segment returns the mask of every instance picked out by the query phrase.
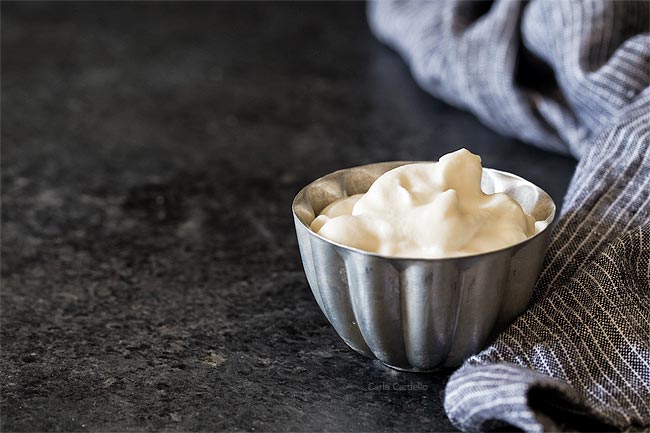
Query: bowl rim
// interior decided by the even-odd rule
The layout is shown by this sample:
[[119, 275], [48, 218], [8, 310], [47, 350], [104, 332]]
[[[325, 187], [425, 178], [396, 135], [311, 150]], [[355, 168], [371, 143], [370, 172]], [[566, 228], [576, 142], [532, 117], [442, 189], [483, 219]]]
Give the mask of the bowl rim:
[[339, 248], [350, 252], [378, 258], [394, 260], [436, 262], [477, 258], [500, 253], [504, 251], [518, 248], [547, 232], [554, 222], [557, 210], [557, 206], [551, 196], [544, 190], [532, 182], [522, 177], [509, 172], [486, 167], [482, 167], [483, 170], [491, 171], [503, 176], [513, 178], [533, 186], [547, 197], [552, 207], [550, 214], [545, 220], [540, 220], [535, 222], [546, 222], [546, 226], [541, 230], [528, 238], [514, 244], [499, 249], [473, 254], [469, 254], [449, 257], [429, 258], [401, 256], [387, 255], [368, 251], [342, 244], [331, 240], [315, 232], [308, 226], [302, 222], [296, 213], [296, 207], [298, 198], [305, 194], [306, 190], [316, 183], [324, 180], [337, 174], [366, 167], [389, 164], [395, 164], [395, 166], [387, 171], [406, 165], [420, 163], [430, 163], [439, 161], [383, 161], [340, 169], [324, 175], [312, 181], [299, 190], [292, 202], [292, 212], [295, 224], [299, 224], [312, 236], [327, 243]]

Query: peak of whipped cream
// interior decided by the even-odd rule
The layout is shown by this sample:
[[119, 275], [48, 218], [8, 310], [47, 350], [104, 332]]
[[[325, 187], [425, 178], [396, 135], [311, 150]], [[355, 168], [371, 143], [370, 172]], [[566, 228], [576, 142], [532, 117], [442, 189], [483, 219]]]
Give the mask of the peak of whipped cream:
[[521, 242], [536, 233], [535, 219], [526, 213], [516, 201], [504, 193], [486, 194], [481, 190], [482, 165], [480, 157], [464, 149], [444, 155], [437, 163], [415, 163], [402, 166], [386, 172], [374, 182], [366, 193], [342, 198], [328, 205], [311, 224], [310, 228], [325, 238], [344, 245], [387, 256], [417, 258], [440, 258], [476, 254], [497, 250]]

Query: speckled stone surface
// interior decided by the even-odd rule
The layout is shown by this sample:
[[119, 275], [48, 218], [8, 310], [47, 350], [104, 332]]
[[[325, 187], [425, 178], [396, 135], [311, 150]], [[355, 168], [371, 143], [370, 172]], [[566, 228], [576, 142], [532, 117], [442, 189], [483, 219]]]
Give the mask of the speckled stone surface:
[[473, 118], [421, 93], [398, 56], [374, 40], [366, 27], [363, 3], [252, 3], [12, 4], [2, 1], [2, 265], [0, 374], [2, 431], [53, 430], [74, 431], [173, 430], [322, 431], [452, 431], [442, 408], [442, 392], [450, 371], [423, 375], [396, 373], [347, 349], [321, 314], [305, 281], [293, 230], [290, 203], [296, 192], [312, 179], [339, 168], [378, 161], [431, 159], [462, 146], [482, 155], [484, 165], [514, 172], [536, 182], [560, 201], [575, 165], [571, 159], [543, 152], [491, 132]]

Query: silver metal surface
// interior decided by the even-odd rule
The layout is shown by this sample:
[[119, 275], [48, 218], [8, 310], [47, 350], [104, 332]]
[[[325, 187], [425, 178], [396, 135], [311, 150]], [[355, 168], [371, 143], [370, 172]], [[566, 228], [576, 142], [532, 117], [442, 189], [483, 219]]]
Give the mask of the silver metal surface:
[[495, 333], [502, 329], [525, 310], [541, 268], [556, 207], [549, 195], [530, 182], [511, 174], [491, 169], [483, 169], [482, 188], [485, 193], [505, 192], [520, 203], [524, 210], [540, 221], [547, 221], [547, 228], [523, 242], [504, 249], [476, 255], [438, 259], [413, 259], [382, 256], [335, 243], [309, 230], [309, 225], [325, 206], [343, 196], [366, 192], [375, 179], [385, 172], [409, 162], [386, 162], [337, 171], [314, 181], [298, 193], [293, 203], [294, 220], [304, 269], [310, 286], [318, 304], [341, 338], [354, 350], [396, 369], [411, 371], [429, 371], [442, 367], [458, 366], [469, 356], [478, 352]]

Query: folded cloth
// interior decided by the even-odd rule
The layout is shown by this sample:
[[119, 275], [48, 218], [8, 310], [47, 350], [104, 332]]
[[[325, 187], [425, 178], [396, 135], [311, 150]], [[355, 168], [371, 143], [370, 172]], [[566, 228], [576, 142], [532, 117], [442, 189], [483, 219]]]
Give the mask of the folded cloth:
[[515, 427], [527, 431], [650, 430], [650, 2], [616, 1], [424, 1], [387, 1], [369, 2], [368, 9], [369, 24], [377, 37], [397, 50], [409, 64], [415, 79], [424, 89], [454, 105], [468, 109], [496, 130], [553, 151], [571, 153], [580, 160], [565, 199], [530, 307], [485, 350], [470, 359], [452, 375], [446, 388], [445, 408], [451, 421], [463, 431], [485, 431]]

